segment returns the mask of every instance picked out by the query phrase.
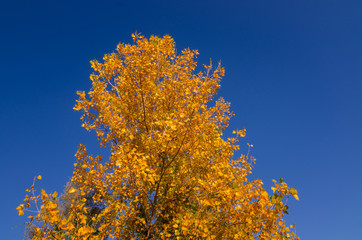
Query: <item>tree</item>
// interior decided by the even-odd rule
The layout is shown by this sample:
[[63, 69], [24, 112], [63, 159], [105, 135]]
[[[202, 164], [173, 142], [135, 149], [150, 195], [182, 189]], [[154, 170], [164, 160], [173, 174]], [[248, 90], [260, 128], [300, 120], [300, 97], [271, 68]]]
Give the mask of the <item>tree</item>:
[[32, 231], [33, 239], [239, 239], [297, 239], [293, 231], [285, 225], [284, 215], [288, 211], [284, 200], [291, 195], [298, 199], [297, 192], [281, 180], [272, 189], [274, 193], [270, 195], [263, 189], [261, 180], [249, 180], [248, 176], [251, 172], [255, 159], [247, 155], [235, 156], [238, 149], [238, 138], [245, 136], [245, 129], [234, 131], [235, 137], [224, 140], [222, 136], [232, 114], [229, 110], [229, 103], [220, 98], [211, 105], [225, 70], [219, 65], [213, 70], [211, 64], [195, 75], [197, 50], [185, 49], [177, 56], [174, 41], [170, 36], [145, 38], [133, 33], [133, 44], [119, 44], [115, 53], [104, 55], [104, 62], [90, 61], [95, 72], [91, 75], [92, 89], [87, 93], [78, 91], [79, 99], [73, 109], [82, 112], [83, 127], [96, 133], [101, 147], [108, 147], [111, 156], [105, 161], [101, 156], [93, 156], [87, 153], [86, 146], [80, 145], [76, 154], [75, 169], [71, 180], [72, 185], [66, 188], [66, 200], [59, 200], [56, 193], [48, 194], [42, 189], [40, 195], [36, 195], [33, 184], [23, 204], [18, 207], [19, 214], [33, 205], [41, 205], [29, 218], [34, 224]]

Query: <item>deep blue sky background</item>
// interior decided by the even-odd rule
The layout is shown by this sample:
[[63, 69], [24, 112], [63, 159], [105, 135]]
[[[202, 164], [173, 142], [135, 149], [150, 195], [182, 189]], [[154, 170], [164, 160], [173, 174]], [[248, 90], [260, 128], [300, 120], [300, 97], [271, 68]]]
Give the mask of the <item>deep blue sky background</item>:
[[98, 1], [2, 1], [0, 8], [0, 55], [1, 85], [0, 89], [1, 163], [2, 188], [0, 202], [3, 207], [0, 220], [1, 238], [5, 240], [22, 239], [25, 217], [18, 217], [15, 209], [23, 200], [26, 188], [30, 186], [35, 175], [41, 174], [43, 178], [37, 187], [60, 192], [72, 173], [75, 153], [78, 143], [88, 144], [91, 149], [96, 149], [95, 137], [81, 128], [80, 114], [73, 111], [77, 90], [88, 90], [90, 86], [89, 76], [91, 72], [89, 61], [93, 59], [102, 59], [104, 53], [112, 52], [119, 42], [131, 42], [131, 34], [137, 30], [147, 36], [168, 34], [175, 38], [178, 51], [187, 47], [199, 50], [199, 64], [208, 63], [211, 57], [215, 62], [221, 60], [226, 72], [219, 95], [230, 101], [235, 116], [228, 131], [246, 126], [247, 136], [241, 144], [244, 152], [247, 141], [254, 144], [253, 153], [257, 160], [253, 177], [262, 179], [268, 189], [273, 179], [283, 177], [288, 184], [298, 189], [300, 201], [290, 200], [290, 215], [287, 222], [297, 224], [297, 233], [303, 239], [360, 239], [362, 232], [362, 175], [362, 140], [362, 82], [362, 0], [298, 0], [178, 1], [124, 1], [120, 0]]

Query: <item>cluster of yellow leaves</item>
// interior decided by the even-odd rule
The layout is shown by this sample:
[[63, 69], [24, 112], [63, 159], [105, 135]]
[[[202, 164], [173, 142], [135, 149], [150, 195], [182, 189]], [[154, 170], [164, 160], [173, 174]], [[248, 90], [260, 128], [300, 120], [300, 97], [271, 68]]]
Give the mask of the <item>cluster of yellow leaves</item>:
[[[26, 205], [20, 205], [18, 209], [20, 216], [25, 208], [29, 209], [31, 200], [36, 206], [36, 215], [30, 217], [37, 223], [32, 233], [34, 239], [298, 239], [290, 228], [286, 227], [283, 218], [287, 208], [282, 197], [292, 195], [298, 200], [297, 192], [282, 182], [274, 187], [275, 195], [270, 195], [263, 189], [261, 180], [250, 181], [248, 177], [255, 159], [247, 155], [233, 160], [234, 152], [239, 149], [238, 137], [245, 137], [245, 129], [235, 131], [237, 137], [224, 140], [221, 136], [232, 115], [229, 110], [230, 104], [221, 98], [211, 107], [209, 106], [219, 86], [225, 70], [219, 65], [213, 71], [211, 63], [205, 70], [195, 74], [197, 51], [186, 49], [177, 56], [174, 41], [170, 36], [145, 38], [138, 34], [132, 34], [134, 44], [118, 44], [116, 52], [104, 56], [102, 63], [95, 60], [90, 63], [95, 72], [91, 75], [92, 89], [87, 93], [78, 91], [79, 99], [74, 109], [82, 112], [83, 127], [96, 133], [101, 147], [108, 146], [111, 154], [105, 162], [101, 156], [89, 156], [84, 145], [79, 146], [71, 185], [65, 192], [68, 201], [59, 201], [56, 194], [49, 195], [42, 191], [40, 196], [35, 196], [33, 184], [31, 195], [26, 197]], [[39, 198], [41, 207], [37, 207]]]

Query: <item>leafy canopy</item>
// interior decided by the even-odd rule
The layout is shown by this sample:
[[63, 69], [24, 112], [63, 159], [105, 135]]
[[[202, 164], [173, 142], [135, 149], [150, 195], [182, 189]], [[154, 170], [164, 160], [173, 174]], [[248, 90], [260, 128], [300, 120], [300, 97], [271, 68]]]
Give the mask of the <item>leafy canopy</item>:
[[297, 238], [292, 230], [285, 226], [284, 215], [288, 211], [283, 198], [292, 194], [298, 200], [297, 191], [280, 180], [272, 189], [274, 194], [270, 195], [263, 189], [261, 180], [248, 180], [255, 158], [244, 155], [234, 160], [239, 137], [245, 136], [245, 129], [234, 131], [236, 137], [226, 139], [221, 138], [232, 114], [229, 110], [230, 104], [221, 97], [210, 106], [225, 70], [219, 65], [213, 70], [211, 64], [202, 72], [195, 74], [197, 50], [185, 49], [177, 56], [174, 41], [170, 36], [145, 38], [133, 33], [133, 44], [119, 44], [115, 52], [104, 56], [103, 62], [91, 61], [95, 73], [91, 75], [92, 89], [87, 93], [78, 91], [79, 99], [73, 109], [82, 112], [83, 127], [95, 132], [102, 147], [108, 146], [111, 155], [106, 161], [100, 156], [93, 156], [87, 153], [86, 146], [80, 145], [76, 154], [75, 170], [64, 194], [59, 198], [56, 192], [48, 195], [43, 189], [38, 196], [32, 184], [24, 203], [18, 207], [19, 215], [35, 205], [35, 214], [29, 216], [31, 224], [31, 238], [36, 239], [293, 239]]

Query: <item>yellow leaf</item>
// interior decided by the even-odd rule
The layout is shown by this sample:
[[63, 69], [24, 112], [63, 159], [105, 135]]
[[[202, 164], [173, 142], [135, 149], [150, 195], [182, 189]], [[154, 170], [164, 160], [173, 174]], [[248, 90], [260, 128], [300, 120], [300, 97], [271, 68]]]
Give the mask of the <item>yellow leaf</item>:
[[246, 136], [246, 132], [245, 127], [243, 130], [239, 130], [237, 133], [238, 136], [245, 137]]
[[290, 188], [290, 194], [297, 200], [299, 200], [299, 198], [297, 194], [297, 190], [293, 188]]
[[299, 201], [299, 199], [298, 195], [294, 194], [296, 195], [293, 195], [294, 198]]
[[71, 193], [77, 192], [76, 191], [76, 189], [72, 187], [71, 187], [68, 192]]
[[41, 177], [43, 176], [39, 175], [38, 174], [37, 179], [41, 180], [43, 178]]
[[18, 210], [18, 212], [19, 216], [24, 214], [23, 209], [24, 211], [24, 204], [19, 205], [16, 209]]

